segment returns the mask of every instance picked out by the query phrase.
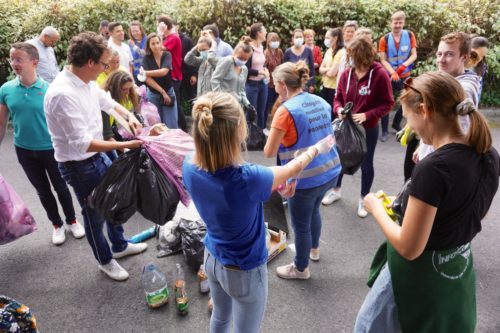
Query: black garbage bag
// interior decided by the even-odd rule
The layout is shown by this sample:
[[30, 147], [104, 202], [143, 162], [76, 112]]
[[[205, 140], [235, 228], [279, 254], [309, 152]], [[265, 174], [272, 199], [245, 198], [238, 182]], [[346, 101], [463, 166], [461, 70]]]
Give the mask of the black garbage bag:
[[398, 216], [398, 220], [400, 225], [402, 224], [403, 219], [407, 206], [409, 198], [410, 187], [411, 183], [411, 178], [405, 182], [405, 183], [397, 195], [392, 204], [392, 209], [394, 213]]
[[129, 151], [121, 155], [116, 159], [108, 170], [99, 184], [92, 192], [87, 199], [89, 206], [98, 210], [108, 222], [114, 225], [119, 225], [124, 223], [137, 211], [137, 181], [136, 179], [139, 168], [141, 148], [129, 150]]
[[179, 229], [181, 236], [181, 245], [184, 256], [188, 266], [191, 267], [194, 271], [198, 271], [200, 266], [203, 264], [204, 254], [204, 246], [203, 239], [206, 233], [206, 225], [202, 220], [192, 221], [181, 219], [179, 225]]
[[351, 111], [352, 109], [352, 103], [348, 102], [345, 107], [343, 113], [347, 116], [343, 119], [337, 119], [332, 123], [336, 141], [336, 145], [342, 167], [342, 173], [349, 175], [353, 175], [360, 167], [367, 151], [366, 140], [366, 135], [363, 127], [355, 123], [352, 117]]
[[246, 146], [248, 150], [261, 150], [265, 147], [266, 137], [262, 129], [254, 123], [252, 122], [247, 122], [248, 130], [248, 135], [246, 143]]
[[137, 209], [142, 216], [158, 225], [163, 225], [172, 219], [175, 214], [180, 198], [179, 194], [175, 186], [169, 180], [154, 160], [149, 155], [145, 149], [141, 148], [140, 155], [140, 162], [137, 175]]
[[257, 112], [254, 106], [250, 104], [243, 106], [244, 113], [248, 122], [252, 123], [256, 122], [257, 118]]

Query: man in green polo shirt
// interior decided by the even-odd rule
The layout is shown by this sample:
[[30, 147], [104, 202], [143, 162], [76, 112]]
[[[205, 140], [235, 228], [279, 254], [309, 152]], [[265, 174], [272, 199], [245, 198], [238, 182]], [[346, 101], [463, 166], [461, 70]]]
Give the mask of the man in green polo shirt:
[[51, 189], [51, 183], [54, 188], [65, 215], [67, 226], [75, 238], [82, 238], [85, 234], [83, 227], [75, 220], [75, 212], [70, 192], [58, 169], [57, 163], [54, 157], [54, 151], [50, 135], [47, 126], [43, 107], [44, 103], [44, 97], [49, 84], [36, 74], [36, 68], [39, 61], [39, 55], [37, 50], [33, 45], [26, 43], [16, 43], [11, 46], [9, 63], [17, 77], [0, 87], [0, 144], [4, 138], [6, 127], [10, 113], [14, 130], [14, 143], [18, 160], [31, 183], [35, 188], [49, 219], [53, 225], [52, 241], [56, 246], [65, 242], [65, 229], [64, 224], [59, 214], [57, 202]]

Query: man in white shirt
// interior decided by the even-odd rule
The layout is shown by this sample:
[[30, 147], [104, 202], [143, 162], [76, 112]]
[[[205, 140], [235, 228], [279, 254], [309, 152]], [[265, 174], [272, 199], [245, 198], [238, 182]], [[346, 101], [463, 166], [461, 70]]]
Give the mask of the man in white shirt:
[[115, 101], [94, 82], [99, 74], [109, 66], [110, 52], [103, 37], [93, 32], [84, 32], [72, 38], [68, 50], [68, 66], [60, 73], [49, 87], [45, 95], [44, 106], [48, 128], [52, 138], [56, 159], [63, 179], [73, 187], [81, 207], [87, 239], [99, 264], [99, 269], [115, 280], [126, 280], [130, 275], [114, 259], [142, 252], [147, 248], [147, 243], [131, 244], [123, 237], [123, 227], [107, 224], [108, 237], [112, 245], [111, 250], [103, 233], [103, 227], [106, 222], [99, 212], [87, 205], [87, 197], [100, 182], [111, 162], [106, 155], [99, 153], [116, 149], [137, 148], [143, 143], [138, 140], [120, 142], [103, 140], [101, 109], [108, 113], [113, 110], [129, 120], [130, 127], [135, 131], [140, 130], [141, 126], [135, 117]]
[[130, 74], [133, 75], [133, 57], [130, 48], [127, 44], [123, 43], [125, 36], [124, 30], [121, 24], [117, 22], [111, 22], [108, 26], [110, 37], [108, 41], [108, 46], [117, 51], [120, 55], [120, 65], [128, 69]]
[[29, 40], [27, 42], [33, 45], [37, 48], [39, 55], [39, 62], [37, 68], [37, 74], [43, 78], [46, 81], [50, 83], [53, 81], [59, 72], [56, 56], [53, 48], [60, 38], [58, 31], [54, 27], [48, 26], [44, 28], [39, 36]]

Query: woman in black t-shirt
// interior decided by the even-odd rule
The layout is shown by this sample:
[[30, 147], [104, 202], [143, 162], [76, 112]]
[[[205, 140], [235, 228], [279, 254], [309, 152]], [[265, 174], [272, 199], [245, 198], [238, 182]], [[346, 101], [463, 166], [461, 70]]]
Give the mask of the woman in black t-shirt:
[[146, 54], [143, 59], [141, 71], [146, 77], [145, 82], [147, 86], [147, 99], [157, 107], [161, 120], [170, 128], [178, 128], [177, 103], [171, 77], [172, 61], [170, 52], [163, 50], [160, 38], [155, 32], [148, 35], [146, 43]]
[[[381, 269], [359, 313], [356, 321], [355, 332], [391, 332], [401, 330], [405, 332], [474, 332], [476, 322], [475, 277], [470, 242], [481, 229], [481, 221], [487, 213], [499, 185], [499, 155], [492, 145], [491, 133], [485, 120], [465, 94], [459, 82], [445, 72], [431, 72], [405, 82], [405, 90], [400, 99], [408, 124], [421, 138], [423, 142], [434, 146], [435, 152], [418, 163], [413, 171], [408, 200], [401, 225], [392, 221], [385, 211], [382, 203], [373, 193], [365, 197], [365, 209], [372, 214], [387, 238], [384, 250], [378, 253], [371, 267]], [[462, 134], [458, 119], [458, 115], [469, 115], [471, 122], [468, 135]], [[384, 266], [382, 258], [385, 251], [388, 264]]]

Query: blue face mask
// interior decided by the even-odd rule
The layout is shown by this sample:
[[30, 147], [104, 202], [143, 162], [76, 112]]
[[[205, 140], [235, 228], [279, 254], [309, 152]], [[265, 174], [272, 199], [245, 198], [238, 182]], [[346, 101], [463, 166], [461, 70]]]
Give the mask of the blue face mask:
[[203, 59], [207, 59], [208, 57], [208, 51], [201, 51], [200, 53], [200, 57]]
[[236, 58], [235, 57], [234, 61], [236, 65], [241, 67], [245, 66], [246, 62], [246, 61]]

